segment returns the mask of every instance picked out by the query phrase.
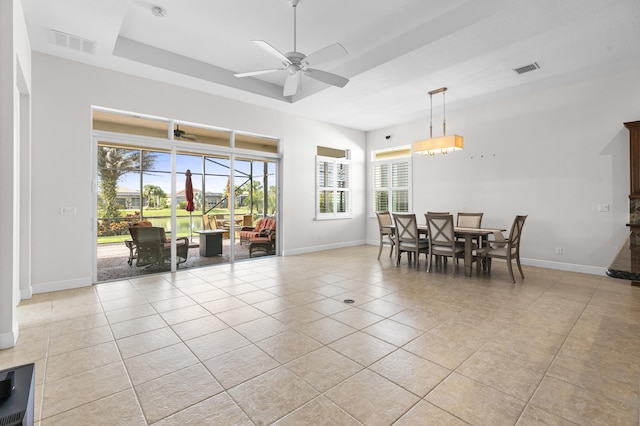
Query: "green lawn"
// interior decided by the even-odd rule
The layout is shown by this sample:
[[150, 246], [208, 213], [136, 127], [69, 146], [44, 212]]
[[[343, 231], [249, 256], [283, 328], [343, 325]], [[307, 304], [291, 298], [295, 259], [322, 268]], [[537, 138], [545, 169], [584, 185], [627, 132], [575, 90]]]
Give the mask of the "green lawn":
[[[143, 211], [145, 218], [150, 220], [154, 226], [160, 226], [167, 230], [171, 229], [171, 208], [166, 208], [162, 209], [146, 209]], [[189, 237], [189, 232], [190, 214], [183, 209], [178, 209], [176, 213], [177, 217], [177, 237]], [[102, 244], [123, 242], [130, 239], [130, 234], [125, 235], [105, 236], [99, 236], [97, 239], [98, 244]], [[192, 214], [191, 222], [193, 231], [202, 229], [201, 211], [197, 211]], [[128, 215], [134, 215], [140, 209], [131, 209], [129, 210], [121, 210], [121, 214], [124, 219]], [[224, 209], [213, 209], [207, 214], [229, 214], [228, 210]], [[234, 210], [236, 215], [246, 214], [248, 211], [247, 207]]]

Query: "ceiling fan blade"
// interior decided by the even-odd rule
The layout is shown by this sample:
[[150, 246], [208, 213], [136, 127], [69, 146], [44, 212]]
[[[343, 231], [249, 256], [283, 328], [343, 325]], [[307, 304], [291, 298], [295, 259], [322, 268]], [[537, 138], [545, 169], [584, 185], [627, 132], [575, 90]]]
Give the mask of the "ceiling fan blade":
[[236, 77], [240, 77], [238, 78], [253, 76], [265, 74], [284, 70], [284, 68], [273, 68], [275, 69], [269, 69], [256, 71], [241, 73], [237, 73], [233, 75]]
[[320, 64], [332, 61], [341, 57], [347, 54], [346, 50], [340, 43], [336, 43], [331, 45], [312, 53], [303, 60], [312, 65]]
[[309, 68], [305, 72], [308, 76], [319, 81], [329, 84], [334, 86], [343, 87], [349, 82], [349, 79], [335, 74], [324, 71]]
[[286, 64], [290, 64], [291, 62], [285, 55], [265, 41], [259, 40], [251, 40], [255, 45], [259, 47], [272, 56], [277, 57], [281, 61]]
[[288, 76], [286, 80], [283, 92], [283, 96], [290, 96], [295, 95], [299, 86], [300, 78], [300, 71], [295, 73]]

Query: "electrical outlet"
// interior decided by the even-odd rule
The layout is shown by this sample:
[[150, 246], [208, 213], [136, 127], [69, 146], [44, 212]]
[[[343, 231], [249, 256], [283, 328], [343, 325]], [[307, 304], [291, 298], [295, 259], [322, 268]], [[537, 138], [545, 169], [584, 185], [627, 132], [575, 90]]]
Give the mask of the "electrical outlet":
[[563, 250], [562, 247], [556, 247], [555, 253], [557, 254], [555, 255], [561, 255], [563, 254]]
[[609, 212], [609, 205], [607, 204], [598, 204], [598, 212]]

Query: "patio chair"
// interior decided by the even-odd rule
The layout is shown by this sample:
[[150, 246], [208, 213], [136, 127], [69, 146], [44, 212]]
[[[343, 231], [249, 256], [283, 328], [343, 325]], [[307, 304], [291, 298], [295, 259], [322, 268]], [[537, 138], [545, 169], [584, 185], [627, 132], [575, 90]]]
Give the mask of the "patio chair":
[[[131, 226], [129, 230], [136, 249], [136, 266], [151, 266], [153, 265], [164, 266], [166, 261], [170, 261], [171, 255], [171, 244], [169, 239], [167, 239], [164, 229], [160, 227], [146, 226]], [[177, 263], [180, 264], [186, 262], [188, 255], [189, 241], [187, 237], [177, 238]]]
[[497, 258], [506, 260], [509, 274], [512, 283], [515, 283], [512, 264], [512, 260], [515, 259], [522, 279], [524, 279], [524, 275], [522, 269], [520, 259], [520, 244], [522, 231], [527, 215], [520, 215], [515, 218], [510, 231], [508, 239], [504, 239], [502, 235], [494, 234], [497, 238], [493, 241], [489, 241], [488, 245], [481, 249], [476, 250], [477, 254], [485, 259], [489, 274], [491, 271], [491, 259]]
[[[224, 230], [228, 231], [228, 228], [224, 227], [218, 220], [216, 216], [218, 215], [210, 215], [208, 218], [210, 225], [210, 229], [213, 230]], [[222, 234], [222, 238], [228, 239], [229, 237], [229, 232], [226, 232]]]
[[[129, 266], [132, 266], [133, 262], [137, 257], [137, 249], [133, 239], [125, 240], [125, 244], [129, 251], [129, 255], [128, 262]], [[129, 227], [143, 226], [150, 227], [153, 225], [150, 221], [137, 221], [135, 222], [129, 222]]]
[[251, 238], [263, 236], [264, 237], [267, 233], [260, 234], [266, 230], [276, 230], [276, 219], [271, 217], [263, 217], [258, 220], [255, 226], [243, 226], [240, 230], [240, 244], [245, 243], [249, 243]]
[[380, 244], [378, 256], [377, 258], [379, 259], [384, 245], [390, 245], [390, 250], [389, 257], [393, 256], [392, 255], [395, 244], [394, 237], [394, 230], [390, 227], [392, 224], [392, 219], [391, 214], [387, 211], [382, 212], [376, 212], [377, 217], [379, 226], [380, 238]]
[[270, 255], [275, 253], [275, 243], [276, 233], [275, 229], [266, 229], [261, 231], [260, 235], [249, 238], [249, 257], [253, 257], [253, 253], [260, 251]]
[[243, 215], [242, 222], [242, 227], [249, 227], [253, 226], [253, 215], [251, 214], [247, 214], [249, 215]]
[[250, 215], [242, 215], [241, 219], [240, 219], [236, 221], [235, 234], [235, 238], [239, 240], [242, 244], [241, 236], [240, 238], [240, 233], [243, 229], [247, 229], [253, 227], [253, 215], [249, 214]]
[[203, 222], [204, 230], [212, 230], [212, 228], [210, 220], [209, 215], [205, 214], [202, 216]]

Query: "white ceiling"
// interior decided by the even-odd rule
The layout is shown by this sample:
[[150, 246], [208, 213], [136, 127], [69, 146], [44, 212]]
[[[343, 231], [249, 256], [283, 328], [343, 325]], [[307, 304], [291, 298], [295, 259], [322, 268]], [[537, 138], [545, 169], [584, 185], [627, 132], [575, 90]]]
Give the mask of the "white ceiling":
[[[33, 50], [182, 86], [365, 131], [429, 117], [428, 91], [447, 86], [446, 110], [479, 105], [598, 76], [640, 67], [640, 0], [301, 0], [297, 10], [297, 50], [307, 54], [339, 41], [350, 54], [335, 61], [313, 67], [342, 75], [351, 80], [344, 88], [337, 88], [303, 77], [302, 89], [293, 99], [281, 97], [286, 74], [285, 70], [258, 78], [234, 78], [233, 73], [280, 67], [280, 63], [250, 42], [261, 39], [285, 53], [293, 50], [293, 9], [287, 0], [22, 0]], [[95, 55], [54, 44], [51, 29], [96, 42]], [[536, 62], [541, 68], [519, 76], [513, 69]], [[160, 19], [151, 13], [153, 5], [166, 9], [166, 15]], [[434, 97], [434, 116], [441, 111], [442, 99]]]

